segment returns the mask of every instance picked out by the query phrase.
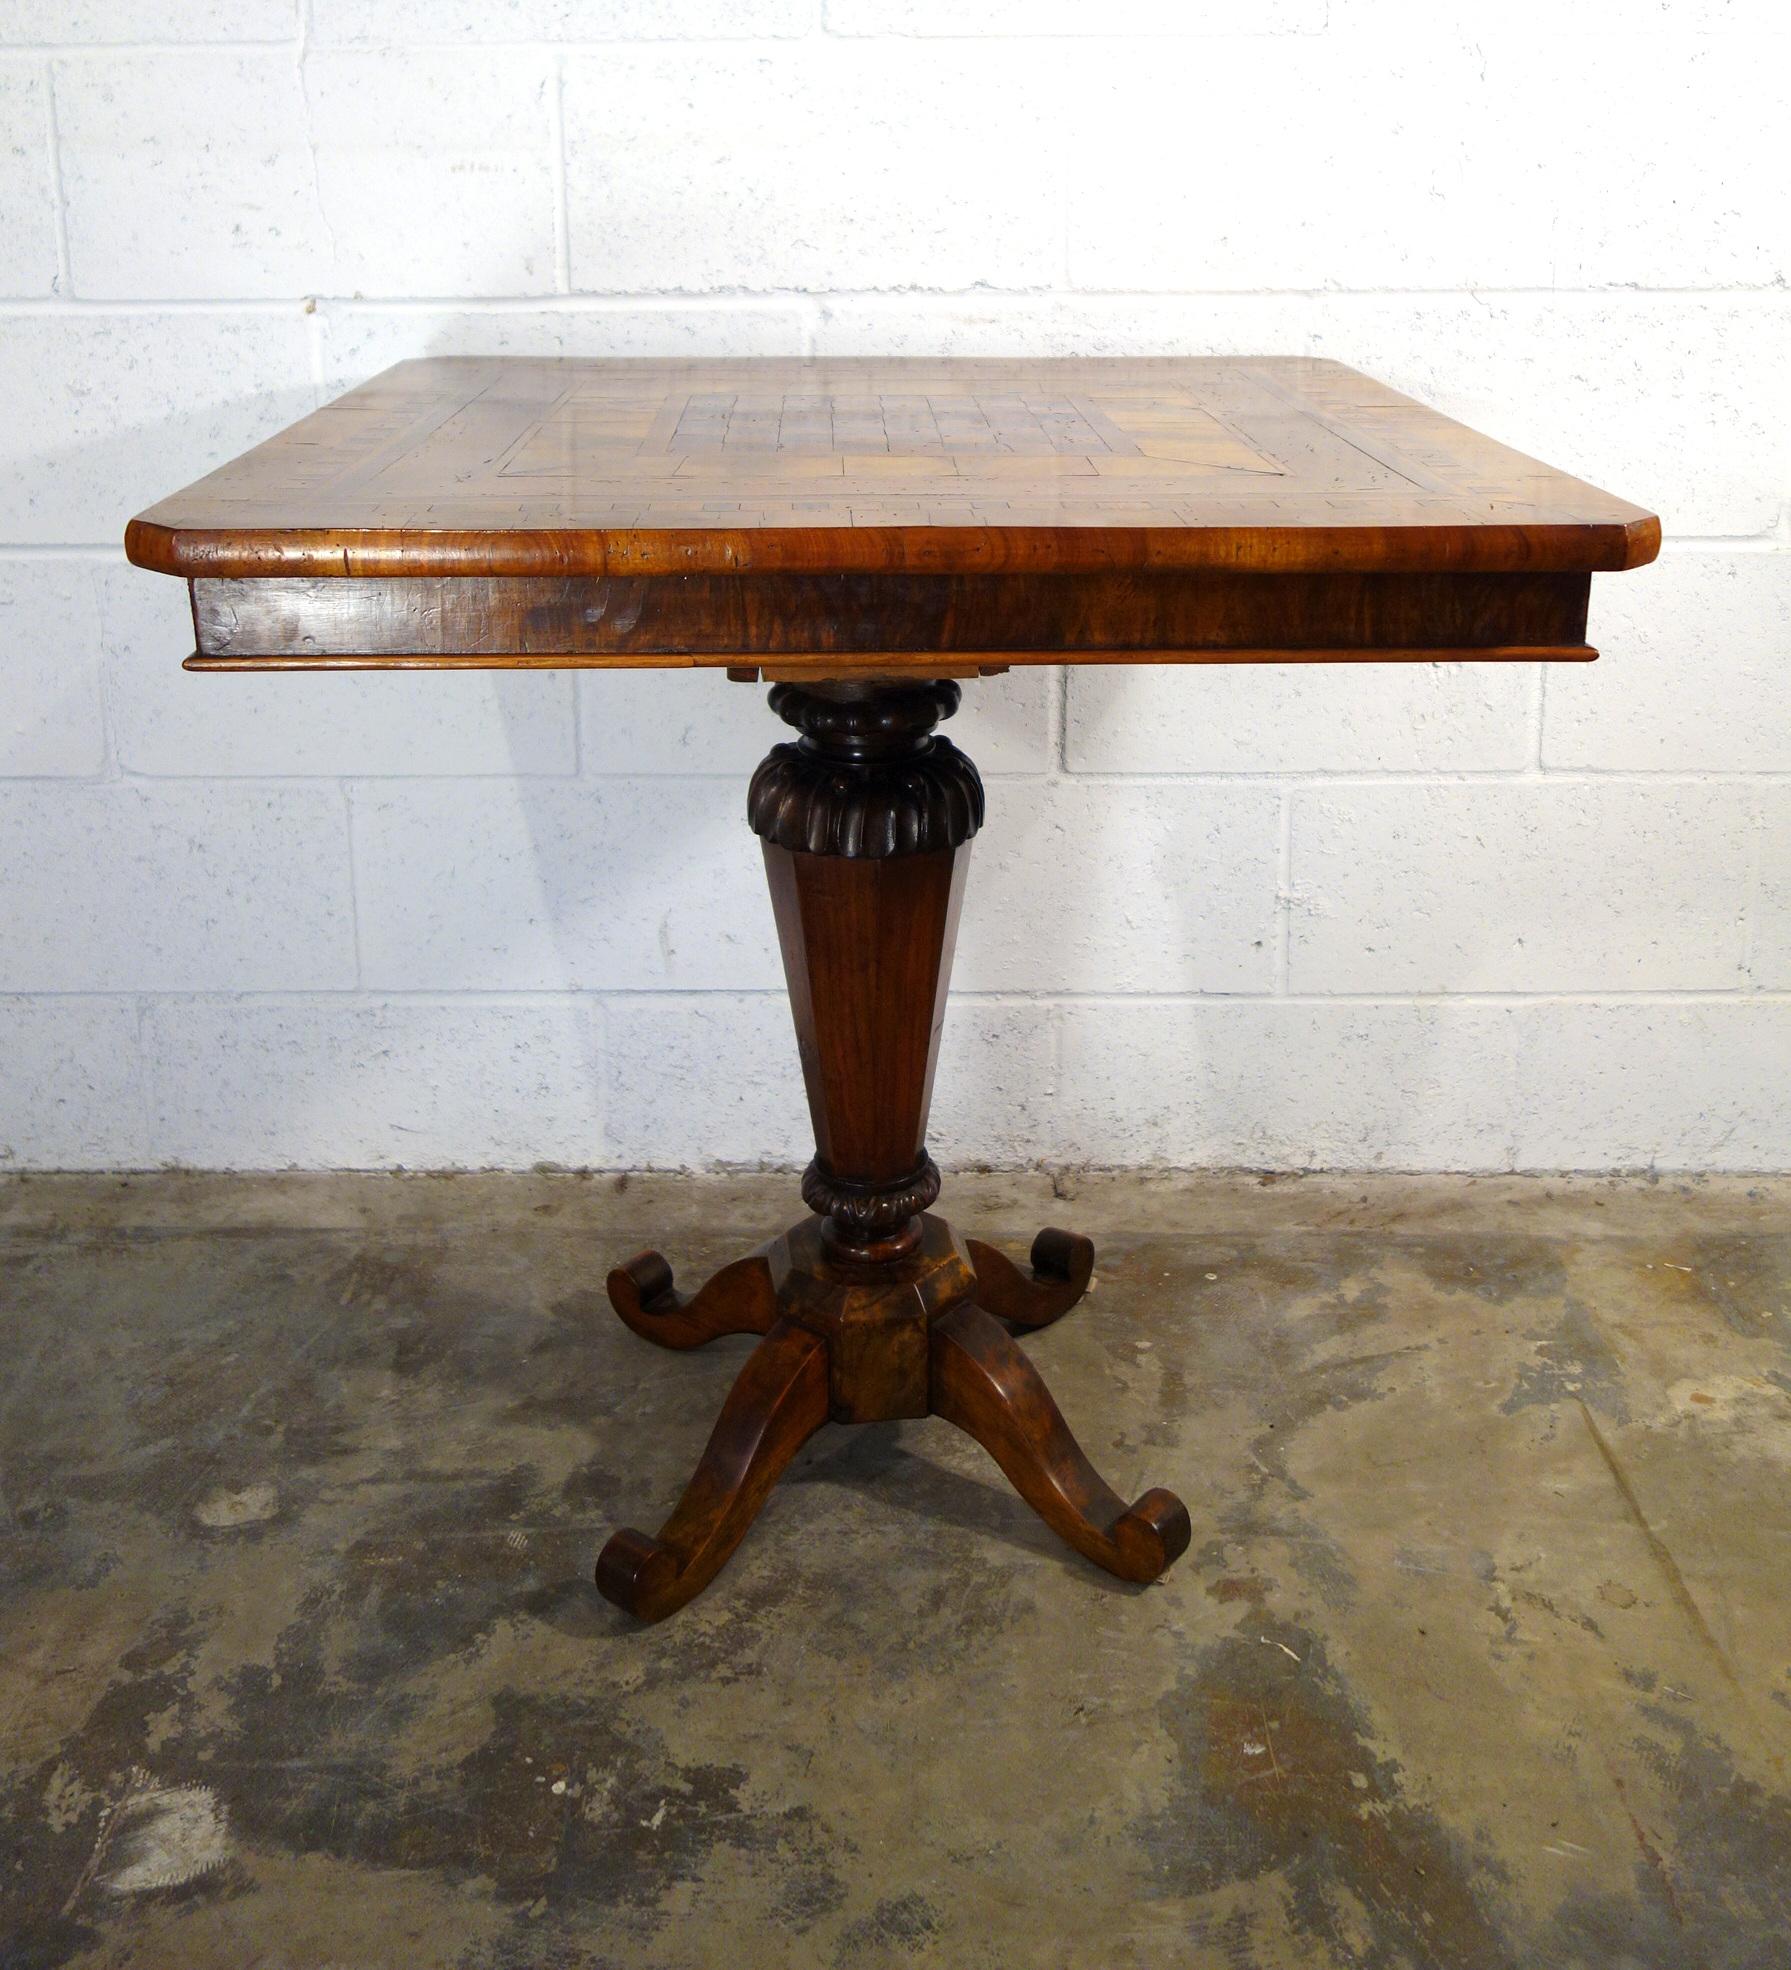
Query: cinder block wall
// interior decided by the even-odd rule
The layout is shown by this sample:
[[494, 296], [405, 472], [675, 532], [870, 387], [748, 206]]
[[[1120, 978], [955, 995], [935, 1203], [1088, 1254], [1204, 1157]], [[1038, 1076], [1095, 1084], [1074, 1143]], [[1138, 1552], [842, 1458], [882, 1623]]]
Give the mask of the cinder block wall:
[[697, 676], [187, 678], [182, 591], [124, 568], [115, 547], [128, 514], [394, 359], [427, 352], [606, 354], [1310, 352], [1342, 358], [1663, 512], [1670, 544], [1656, 569], [1598, 585], [1593, 669], [1030, 671], [972, 687], [957, 732], [990, 779], [934, 1132], [942, 1159], [1416, 1168], [1791, 1167], [1791, 173], [1791, 63], [1782, 0], [1401, 5], [1337, 0], [0, 0], [0, 809], [0, 1166], [682, 1164], [800, 1158], [808, 1141], [742, 778], [778, 729], [752, 690]]

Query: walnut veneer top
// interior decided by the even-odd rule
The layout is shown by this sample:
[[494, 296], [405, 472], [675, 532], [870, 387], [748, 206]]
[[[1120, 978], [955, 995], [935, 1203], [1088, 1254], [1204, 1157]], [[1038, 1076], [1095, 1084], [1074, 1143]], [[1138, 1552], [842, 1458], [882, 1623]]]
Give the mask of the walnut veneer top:
[[1645, 511], [1504, 447], [1347, 367], [1303, 358], [1038, 361], [659, 362], [435, 358], [399, 364], [132, 521], [126, 547], [138, 565], [185, 577], [626, 575], [763, 571], [1033, 572], [1195, 568], [1269, 572], [1584, 571], [1624, 569], [1654, 558], [1660, 523]]

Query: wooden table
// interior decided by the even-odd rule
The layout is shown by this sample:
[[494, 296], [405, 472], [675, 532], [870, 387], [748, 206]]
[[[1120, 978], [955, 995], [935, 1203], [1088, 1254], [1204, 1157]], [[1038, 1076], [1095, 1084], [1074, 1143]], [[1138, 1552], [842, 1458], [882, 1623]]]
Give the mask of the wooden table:
[[438, 358], [399, 365], [130, 523], [130, 559], [191, 583], [198, 670], [711, 665], [773, 681], [769, 705], [801, 737], [772, 747], [750, 782], [747, 820], [761, 838], [817, 1145], [800, 1187], [811, 1216], [685, 1294], [658, 1253], [642, 1253], [609, 1274], [610, 1301], [633, 1332], [672, 1349], [758, 1334], [685, 1495], [657, 1536], [617, 1531], [596, 1563], [601, 1591], [648, 1620], [676, 1610], [715, 1577], [798, 1448], [821, 1424], [942, 1415], [976, 1438], [1048, 1524], [1097, 1565], [1133, 1582], [1154, 1579], [1190, 1542], [1188, 1512], [1166, 1489], [1122, 1500], [1089, 1465], [1014, 1335], [1054, 1321], [1084, 1294], [1094, 1262], [1087, 1238], [1044, 1229], [1024, 1268], [930, 1212], [941, 1185], [924, 1138], [969, 844], [985, 813], [976, 767], [934, 728], [958, 707], [960, 678], [1028, 663], [1584, 660], [1589, 576], [1652, 560], [1660, 532], [1653, 516], [1484, 438], [1346, 367], [1308, 360], [657, 363]]

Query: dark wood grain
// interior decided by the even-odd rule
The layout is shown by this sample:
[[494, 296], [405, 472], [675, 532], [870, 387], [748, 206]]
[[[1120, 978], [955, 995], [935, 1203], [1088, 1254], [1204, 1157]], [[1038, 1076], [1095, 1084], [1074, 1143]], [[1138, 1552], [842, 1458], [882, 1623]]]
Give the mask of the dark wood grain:
[[804, 1179], [804, 1200], [831, 1217], [842, 1236], [891, 1237], [938, 1194], [938, 1176], [923, 1147], [955, 931], [969, 855], [964, 849], [873, 860], [800, 853], [766, 843], [764, 855], [815, 1134], [816, 1157]]
[[929, 1413], [929, 1333], [933, 1320], [971, 1295], [975, 1282], [964, 1241], [945, 1220], [928, 1212], [916, 1218], [912, 1240], [888, 1241], [875, 1251], [842, 1243], [831, 1234], [827, 1219], [811, 1218], [772, 1244], [772, 1264], [780, 1311], [825, 1339], [829, 1355], [830, 1412], [837, 1422], [867, 1423], [921, 1417]]
[[684, 1351], [723, 1336], [767, 1332], [776, 1318], [776, 1294], [766, 1253], [754, 1253], [720, 1269], [693, 1295], [676, 1291], [672, 1270], [660, 1253], [645, 1250], [609, 1273], [606, 1289], [613, 1308], [630, 1330], [660, 1346]]
[[652, 575], [788, 570], [1025, 573], [1177, 567], [1271, 572], [1578, 571], [1625, 568], [1653, 558], [1660, 533], [1653, 515], [1495, 443], [1343, 365], [1295, 357], [1068, 361], [589, 362], [440, 357], [400, 364], [137, 518], [126, 537], [137, 564], [190, 578]]
[[827, 1347], [824, 1339], [793, 1323], [779, 1321], [762, 1338], [729, 1393], [699, 1465], [676, 1508], [656, 1537], [624, 1527], [608, 1540], [596, 1567], [596, 1583], [607, 1598], [644, 1620], [657, 1620], [678, 1609], [709, 1583], [737, 1547], [785, 1467], [828, 1415]]
[[956, 1424], [987, 1450], [1019, 1493], [1060, 1537], [1103, 1569], [1125, 1579], [1142, 1582], [1156, 1579], [1188, 1546], [1191, 1534], [1187, 1510], [1171, 1492], [1152, 1488], [1128, 1506], [1099, 1476], [1077, 1443], [1037, 1371], [990, 1313], [968, 1302], [935, 1323], [932, 1329], [932, 1406], [935, 1413]]
[[938, 1172], [925, 1153], [925, 1132], [970, 842], [982, 818], [982, 790], [973, 766], [932, 727], [958, 705], [958, 686], [938, 681], [897, 690], [776, 686], [771, 702], [804, 736], [772, 751], [755, 775], [748, 802], [749, 821], [761, 838], [816, 1141], [816, 1156], [803, 1177], [803, 1196], [838, 1240], [892, 1254], [917, 1236], [917, 1216], [939, 1192]]
[[503, 668], [524, 659], [591, 666], [734, 666], [742, 656], [788, 660], [841, 657], [907, 666], [927, 654], [1018, 663], [1089, 659], [1227, 660], [1255, 653], [1323, 652], [1335, 655], [1575, 656], [1585, 652], [1589, 575], [1582, 573], [1268, 574], [1219, 571], [1151, 570], [1050, 575], [774, 574], [602, 577], [199, 580], [192, 585], [199, 668], [278, 658], [290, 667], [330, 668], [343, 661], [472, 662]]
[[1030, 1252], [1030, 1273], [1024, 1273], [1001, 1251], [977, 1239], [966, 1243], [976, 1278], [975, 1297], [980, 1305], [1013, 1328], [1034, 1330], [1047, 1326], [1071, 1309], [1087, 1292], [1095, 1262], [1094, 1246], [1086, 1237], [1049, 1226], [1037, 1233]]

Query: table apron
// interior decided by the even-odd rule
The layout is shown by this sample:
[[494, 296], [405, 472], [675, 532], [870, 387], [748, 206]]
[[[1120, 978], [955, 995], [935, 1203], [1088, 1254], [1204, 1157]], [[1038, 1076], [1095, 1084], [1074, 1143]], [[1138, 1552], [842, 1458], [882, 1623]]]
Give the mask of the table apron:
[[726, 665], [752, 660], [881, 662], [918, 668], [934, 657], [964, 662], [1203, 661], [1312, 659], [1584, 658], [1590, 575], [1582, 572], [1292, 573], [1162, 570], [1063, 574], [713, 574], [652, 576], [195, 579], [191, 584], [198, 668], [239, 668], [580, 664], [597, 666]]

